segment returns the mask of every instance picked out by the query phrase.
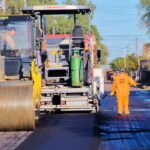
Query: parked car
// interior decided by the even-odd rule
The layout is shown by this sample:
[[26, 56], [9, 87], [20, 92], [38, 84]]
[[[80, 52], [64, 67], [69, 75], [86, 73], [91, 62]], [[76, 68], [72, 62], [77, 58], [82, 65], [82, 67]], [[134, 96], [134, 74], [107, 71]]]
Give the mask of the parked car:
[[113, 71], [108, 71], [106, 72], [107, 80], [113, 81], [115, 72]]

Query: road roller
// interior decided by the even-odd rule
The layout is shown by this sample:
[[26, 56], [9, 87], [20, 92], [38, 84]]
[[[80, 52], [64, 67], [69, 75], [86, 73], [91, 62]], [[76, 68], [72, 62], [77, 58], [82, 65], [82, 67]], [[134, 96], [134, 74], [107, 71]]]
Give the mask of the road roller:
[[35, 109], [33, 101], [33, 81], [31, 77], [31, 65], [33, 60], [34, 48], [34, 44], [32, 40], [33, 33], [32, 32], [33, 28], [33, 23], [29, 15], [17, 15], [15, 16], [0, 16], [0, 130], [4, 131], [15, 130], [33, 130], [35, 127]]
[[[0, 92], [0, 131], [34, 130], [35, 126], [35, 119], [42, 113], [47, 113], [55, 111], [82, 111], [95, 112], [99, 110], [99, 104], [103, 86], [103, 76], [102, 70], [98, 64], [99, 57], [97, 51], [96, 42], [94, 35], [90, 33], [90, 16], [91, 10], [88, 6], [64, 5], [48, 5], [44, 6], [38, 6], [26, 7], [22, 9], [23, 15], [0, 16]], [[53, 16], [64, 15], [72, 15], [68, 19], [72, 18], [74, 23], [71, 33], [66, 37], [61, 38], [61, 40], [55, 39], [54, 38], [60, 35], [53, 32], [53, 38], [49, 38], [47, 32], [47, 20], [46, 22], [47, 15]], [[87, 32], [83, 30], [82, 25], [78, 24], [77, 19], [81, 15], [86, 15], [85, 19], [89, 22]]]

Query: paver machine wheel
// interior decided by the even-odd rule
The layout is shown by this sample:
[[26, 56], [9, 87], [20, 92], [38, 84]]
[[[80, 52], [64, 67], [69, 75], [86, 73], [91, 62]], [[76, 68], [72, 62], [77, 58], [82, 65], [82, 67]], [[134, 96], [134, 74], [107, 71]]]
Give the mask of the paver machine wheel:
[[0, 82], [0, 129], [1, 131], [26, 130], [33, 130], [35, 127], [35, 120], [34, 109], [32, 99], [32, 82], [24, 81], [3, 81], [5, 82]]

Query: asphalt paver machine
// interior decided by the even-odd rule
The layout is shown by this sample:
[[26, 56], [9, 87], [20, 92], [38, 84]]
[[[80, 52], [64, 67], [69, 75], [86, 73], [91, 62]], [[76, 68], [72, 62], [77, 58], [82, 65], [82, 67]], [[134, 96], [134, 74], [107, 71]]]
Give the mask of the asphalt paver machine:
[[[4, 16], [0, 17], [1, 38], [0, 43], [1, 50], [0, 63], [1, 70], [0, 77], [0, 130], [30, 130], [35, 128], [35, 116], [39, 115], [41, 112], [64, 111], [84, 111], [95, 112], [99, 110], [100, 84], [100, 76], [102, 69], [93, 67], [97, 64], [97, 51], [90, 32], [90, 17], [91, 9], [85, 6], [63, 5], [59, 6], [48, 5], [44, 6], [23, 7], [22, 12], [26, 15], [14, 16]], [[54, 48], [52, 44], [47, 42], [46, 33], [46, 15], [67, 15], [65, 14], [74, 15], [74, 28], [68, 39], [65, 39]], [[76, 17], [77, 14], [87, 15], [89, 24], [88, 27], [88, 33], [84, 34], [81, 25], [77, 24]], [[13, 38], [16, 47], [12, 49], [3, 36], [4, 33], [15, 27], [16, 34]], [[64, 48], [64, 44], [68, 48]]]

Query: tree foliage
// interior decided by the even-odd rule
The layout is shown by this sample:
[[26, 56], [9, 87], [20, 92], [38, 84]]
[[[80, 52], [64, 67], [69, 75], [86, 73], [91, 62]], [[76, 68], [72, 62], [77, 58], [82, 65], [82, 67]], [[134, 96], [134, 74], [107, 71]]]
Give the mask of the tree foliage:
[[[6, 5], [7, 7], [6, 6], [7, 13], [12, 14], [20, 14], [21, 12], [21, 7], [22, 9], [25, 4], [25, 0], [5, 0]], [[47, 4], [51, 5], [55, 5], [57, 4], [56, 0], [26, 0], [26, 3], [28, 6], [39, 5]]]
[[119, 68], [119, 70], [125, 68], [125, 60], [126, 62], [126, 69], [129, 71], [133, 71], [137, 70], [138, 66], [138, 63], [136, 55], [135, 57], [134, 54], [130, 54], [132, 55], [129, 55], [125, 58], [118, 58], [114, 60], [110, 63], [111, 68], [114, 70], [118, 70]]
[[142, 21], [144, 26], [148, 29], [148, 33], [150, 33], [150, 0], [140, 0], [140, 11], [142, 15]]
[[[101, 63], [104, 64], [107, 62], [108, 51], [106, 46], [102, 43], [102, 39], [97, 27], [93, 24], [91, 24], [91, 33], [93, 33], [95, 35], [97, 43], [97, 46], [100, 50], [101, 48]], [[95, 10], [96, 10], [96, 5], [94, 3], [93, 4], [91, 0], [87, 1], [88, 0], [77, 0], [75, 1], [71, 0], [68, 0], [64, 1], [64, 4], [71, 4], [72, 1], [72, 4], [81, 5], [85, 5], [90, 7], [92, 11], [91, 16], [91, 20], [93, 19]], [[86, 15], [82, 16], [84, 15], [79, 15], [77, 16], [78, 22], [80, 22], [84, 31], [84, 33], [88, 33], [88, 19]]]
[[72, 0], [64, 0], [63, 3], [63, 4], [70, 5], [74, 4], [74, 1]]
[[[66, 15], [59, 16], [55, 15], [57, 16], [52, 15], [54, 16], [47, 16], [47, 32], [53, 34], [51, 33], [69, 34], [73, 29], [73, 21], [74, 23], [73, 17], [72, 15], [64, 16]], [[97, 46], [100, 50], [101, 48], [102, 54], [101, 63], [105, 64], [107, 60], [106, 60], [108, 53], [106, 46], [102, 43], [102, 39], [100, 34], [97, 28], [94, 24], [91, 24], [91, 31], [96, 37], [97, 42]], [[19, 14], [21, 13], [21, 9], [25, 4], [24, 5], [24, 0], [5, 0], [7, 8], [7, 13], [12, 14]], [[89, 0], [64, 0], [63, 4], [72, 5], [72, 4], [77, 5], [85, 5], [90, 7], [92, 11], [91, 16], [90, 15], [91, 19], [92, 20], [94, 16], [94, 12], [96, 8], [96, 5], [91, 2], [93, 1]], [[29, 6], [38, 5], [42, 5], [46, 4], [51, 5], [56, 5], [58, 1], [54, 0], [26, 0], [26, 4]], [[88, 33], [88, 16], [79, 14], [78, 16], [77, 14], [77, 19], [78, 21], [82, 26], [84, 33]]]
[[117, 58], [111, 62], [110, 65], [113, 70], [118, 70], [119, 68], [119, 70], [123, 68], [124, 68], [124, 59], [122, 58]]

